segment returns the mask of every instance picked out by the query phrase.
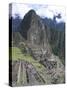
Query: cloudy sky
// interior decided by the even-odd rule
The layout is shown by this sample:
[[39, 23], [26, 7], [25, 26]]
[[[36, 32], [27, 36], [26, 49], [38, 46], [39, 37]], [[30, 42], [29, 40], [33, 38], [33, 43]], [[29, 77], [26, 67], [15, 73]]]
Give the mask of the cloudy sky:
[[54, 15], [58, 16], [56, 15], [61, 14], [61, 18], [60, 19], [58, 18], [55, 19], [59, 22], [61, 21], [65, 21], [65, 8], [61, 6], [55, 6], [51, 5], [53, 6], [49, 5], [35, 4], [19, 4], [13, 3], [12, 6], [12, 16], [15, 17], [17, 13], [18, 15], [19, 13], [19, 15], [22, 19], [24, 16], [29, 10], [34, 9], [38, 15], [42, 17], [42, 18], [46, 17], [51, 18], [53, 18]]

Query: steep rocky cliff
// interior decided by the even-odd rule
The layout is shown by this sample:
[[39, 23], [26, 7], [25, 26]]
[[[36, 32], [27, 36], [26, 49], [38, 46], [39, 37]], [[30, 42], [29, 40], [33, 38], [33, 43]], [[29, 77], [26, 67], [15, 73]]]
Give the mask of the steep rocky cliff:
[[[26, 41], [27, 39], [28, 44], [31, 49], [37, 49], [35, 50], [38, 52], [42, 52], [41, 51], [44, 53], [47, 53], [49, 56], [51, 53], [51, 48], [49, 44], [47, 34], [46, 35], [47, 31], [46, 33], [46, 28], [43, 23], [42, 19], [38, 16], [34, 10], [30, 10], [24, 17], [24, 18], [21, 23], [21, 28], [20, 32], [21, 34], [25, 39]], [[41, 50], [37, 50], [38, 49], [39, 49]]]

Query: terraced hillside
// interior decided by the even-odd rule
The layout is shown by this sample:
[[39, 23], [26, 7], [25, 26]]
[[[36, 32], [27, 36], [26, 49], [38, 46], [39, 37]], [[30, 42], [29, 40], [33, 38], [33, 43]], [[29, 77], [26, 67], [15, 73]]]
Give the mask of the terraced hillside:
[[[59, 68], [58, 64], [55, 68], [54, 65], [52, 69], [51, 66], [52, 68], [52, 64], [49, 63], [53, 61], [50, 61], [47, 65], [47, 60], [45, 61], [41, 61], [41, 62], [37, 60], [35, 60], [33, 56], [29, 53], [27, 53], [26, 48], [29, 48], [25, 46], [27, 45], [24, 46], [24, 44], [22, 44], [22, 48], [23, 46], [22, 50], [18, 47], [14, 47], [10, 48], [12, 49], [12, 57], [10, 57], [10, 61], [12, 64], [11, 63], [12, 67], [12, 86], [16, 86], [27, 85], [40, 85], [44, 84], [57, 83], [63, 83], [64, 81], [64, 73], [63, 71], [64, 67], [62, 67], [63, 65], [60, 64], [62, 63], [57, 63], [61, 65]], [[12, 63], [11, 61], [12, 58]], [[61, 70], [61, 66], [62, 68]], [[43, 63], [44, 62], [46, 63]], [[58, 70], [60, 71], [57, 71]]]

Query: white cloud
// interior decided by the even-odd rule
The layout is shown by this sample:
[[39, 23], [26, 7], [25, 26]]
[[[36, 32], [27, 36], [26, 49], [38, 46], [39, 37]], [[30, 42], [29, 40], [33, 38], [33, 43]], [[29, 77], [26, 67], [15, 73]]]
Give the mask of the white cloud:
[[12, 14], [15, 18], [15, 14], [19, 14], [21, 18], [22, 17], [23, 19], [23, 16], [32, 8], [27, 5], [23, 4], [13, 4], [12, 10]]
[[43, 16], [41, 17], [46, 17], [46, 16], [50, 18], [54, 17], [53, 16], [53, 13], [48, 10], [48, 7], [42, 7], [40, 8], [36, 11], [38, 15]]
[[63, 18], [65, 15], [65, 8], [61, 6], [48, 6], [49, 11], [52, 11], [54, 16], [55, 15], [56, 15], [60, 13]]
[[61, 14], [61, 19], [63, 20], [57, 19], [59, 21], [65, 21], [65, 8], [61, 6], [47, 6], [46, 8], [44, 7], [39, 8], [36, 12], [37, 12], [37, 14], [43, 17], [47, 16], [49, 18], [53, 18], [54, 14], [55, 15]]
[[44, 17], [53, 18], [54, 15], [58, 15], [60, 13], [62, 17], [61, 20], [57, 19], [59, 21], [65, 21], [65, 8], [61, 6], [53, 6], [49, 5], [51, 6], [47, 5], [42, 5], [38, 4], [40, 5], [34, 4], [19, 4], [13, 3], [12, 7], [13, 5], [12, 10], [13, 8], [12, 12], [12, 16], [16, 17], [15, 16], [15, 14], [19, 14], [21, 17], [22, 19], [26, 13], [31, 9], [34, 9], [39, 16]]

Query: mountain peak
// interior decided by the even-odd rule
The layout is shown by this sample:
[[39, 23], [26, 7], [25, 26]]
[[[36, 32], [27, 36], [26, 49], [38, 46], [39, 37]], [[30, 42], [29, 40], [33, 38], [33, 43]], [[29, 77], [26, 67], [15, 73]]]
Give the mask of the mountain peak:
[[[27, 12], [23, 19], [21, 23], [21, 28], [23, 29], [20, 31], [27, 40], [27, 36], [26, 33], [27, 33], [30, 27], [33, 20], [35, 22], [37, 21], [37, 15], [36, 12], [32, 9], [29, 12]], [[23, 30], [23, 31], [22, 31]]]
[[36, 14], [35, 10], [31, 9], [28, 13], [32, 14]]
[[28, 17], [26, 18], [31, 18], [36, 16], [36, 14], [35, 10], [32, 9], [28, 12], [27, 13], [24, 17], [24, 18]]
[[47, 45], [46, 46], [47, 42], [48, 44], [47, 39], [45, 27], [43, 23], [41, 18], [38, 16], [34, 10], [30, 10], [24, 17], [21, 23], [21, 31], [20, 32], [25, 39], [29, 41], [32, 45], [34, 44], [39, 45], [40, 43], [40, 45], [45, 47], [46, 49]]

